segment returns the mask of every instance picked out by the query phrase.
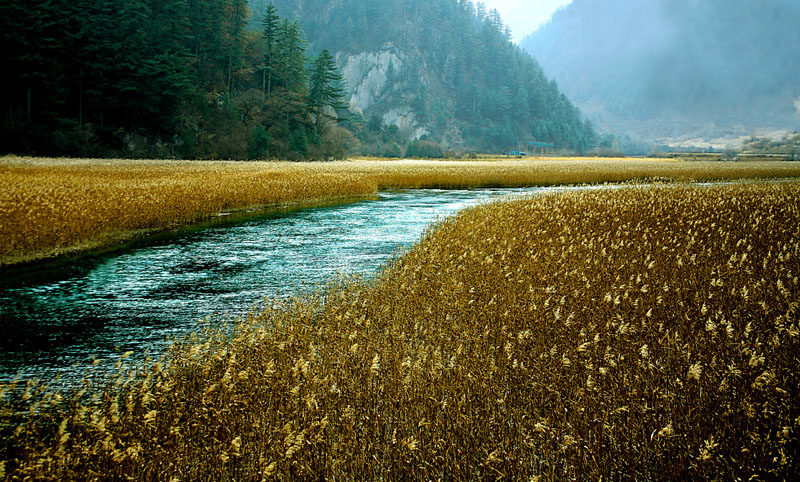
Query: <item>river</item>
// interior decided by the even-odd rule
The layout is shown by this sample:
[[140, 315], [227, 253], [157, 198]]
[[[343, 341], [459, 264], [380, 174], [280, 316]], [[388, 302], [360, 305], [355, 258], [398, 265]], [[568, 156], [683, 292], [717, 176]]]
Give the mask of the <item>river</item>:
[[425, 229], [436, 221], [466, 207], [504, 196], [540, 192], [548, 188], [522, 189], [430, 190], [382, 191], [375, 200], [273, 213], [243, 220], [219, 222], [143, 240], [123, 250], [100, 255], [86, 256], [67, 262], [49, 262], [3, 273], [0, 290], [0, 385], [15, 378], [53, 380], [59, 373], [67, 377], [85, 376], [96, 359], [115, 360], [125, 351], [134, 351], [133, 360], [161, 354], [170, 341], [202, 328], [198, 320], [210, 317], [210, 323], [227, 323], [269, 299], [299, 295], [342, 274], [373, 274], [404, 248], [418, 241]]

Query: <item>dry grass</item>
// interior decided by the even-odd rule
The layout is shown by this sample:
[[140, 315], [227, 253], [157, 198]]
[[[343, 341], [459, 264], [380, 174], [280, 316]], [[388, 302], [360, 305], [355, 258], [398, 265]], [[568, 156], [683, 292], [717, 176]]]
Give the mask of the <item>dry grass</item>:
[[[8, 446], [4, 469], [8, 476], [61, 479], [218, 480], [480, 480], [585, 480], [789, 479], [800, 470], [800, 375], [797, 370], [800, 353], [800, 182], [705, 187], [674, 186], [574, 192], [493, 204], [468, 210], [431, 229], [421, 242], [373, 281], [343, 281], [309, 298], [278, 304], [243, 321], [229, 337], [209, 330], [178, 345], [158, 364], [139, 374], [120, 373], [108, 386], [63, 398], [32, 383], [25, 387], [24, 401], [8, 402], [3, 413]], [[10, 422], [16, 413], [37, 413]]]
[[711, 180], [788, 177], [800, 176], [800, 163], [772, 162], [747, 163], [685, 162], [670, 160], [620, 160], [574, 159], [466, 161], [355, 161], [319, 164], [308, 163], [135, 161], [125, 160], [66, 160], [6, 157], [0, 160], [0, 266], [109, 246], [152, 231], [172, 228], [207, 219], [223, 211], [255, 209], [278, 205], [306, 205], [339, 199], [370, 196], [380, 188], [437, 188], [514, 187], [630, 181], [636, 179]]
[[225, 211], [317, 203], [337, 199], [369, 196], [376, 191], [375, 185], [367, 180], [345, 173], [310, 171], [306, 166], [282, 163], [185, 162], [92, 160], [84, 161], [64, 161], [21, 159], [5, 159], [0, 165], [0, 263], [8, 264], [109, 245], [154, 230], [163, 230], [199, 221]]
[[462, 188], [485, 187], [515, 187], [613, 183], [637, 180], [717, 181], [722, 180], [800, 177], [800, 163], [780, 162], [735, 163], [707, 162], [684, 162], [676, 160], [650, 159], [548, 159], [539, 160], [417, 161], [412, 160], [396, 161], [345, 162], [328, 165], [333, 170], [371, 177], [382, 188]]

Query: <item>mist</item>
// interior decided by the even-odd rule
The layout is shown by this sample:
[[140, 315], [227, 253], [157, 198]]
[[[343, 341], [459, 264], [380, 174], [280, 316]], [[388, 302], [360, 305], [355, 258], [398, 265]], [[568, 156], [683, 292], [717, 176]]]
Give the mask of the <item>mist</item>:
[[800, 2], [789, 0], [575, 0], [571, 4], [557, 11], [550, 22], [525, 39], [522, 45], [538, 59], [547, 74], [555, 78], [565, 93], [601, 128], [632, 134], [645, 139], [734, 136], [759, 130], [800, 130]]

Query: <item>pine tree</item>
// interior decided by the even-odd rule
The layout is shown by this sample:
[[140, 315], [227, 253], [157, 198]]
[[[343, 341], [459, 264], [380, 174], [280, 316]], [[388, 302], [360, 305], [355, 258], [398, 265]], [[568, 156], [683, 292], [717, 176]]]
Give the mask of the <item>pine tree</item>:
[[[298, 22], [294, 21], [283, 20], [280, 26], [277, 47], [277, 55], [278, 63], [283, 67], [276, 77], [276, 85], [267, 101], [273, 106], [278, 108], [279, 120], [287, 131], [292, 132], [299, 129], [306, 130], [306, 122], [307, 74], [305, 69], [306, 57], [306, 43], [305, 36]], [[302, 152], [295, 149], [291, 149], [295, 152]]]
[[336, 116], [328, 115], [329, 110], [343, 109], [347, 107], [343, 103], [345, 91], [342, 85], [343, 79], [333, 57], [327, 49], [323, 49], [313, 64], [310, 80], [307, 111], [312, 118], [315, 129], [319, 133], [321, 129], [323, 120], [327, 118], [336, 119]]
[[269, 95], [272, 90], [272, 82], [277, 72], [278, 68], [277, 59], [278, 61], [277, 50], [279, 27], [279, 19], [274, 5], [271, 3], [267, 6], [263, 22], [264, 60], [262, 90], [265, 95]]
[[246, 0], [222, 0], [224, 17], [222, 43], [224, 54], [226, 58], [226, 65], [225, 72], [227, 92], [231, 92], [239, 87], [239, 75], [244, 66], [243, 63], [245, 55], [245, 29], [247, 22], [247, 16], [249, 12]]
[[305, 57], [307, 42], [304, 33], [299, 22], [284, 19], [280, 25], [278, 34], [277, 49], [277, 56], [278, 63], [284, 67], [278, 77], [279, 85], [290, 92], [297, 92], [305, 89], [307, 77], [305, 67], [306, 57]]

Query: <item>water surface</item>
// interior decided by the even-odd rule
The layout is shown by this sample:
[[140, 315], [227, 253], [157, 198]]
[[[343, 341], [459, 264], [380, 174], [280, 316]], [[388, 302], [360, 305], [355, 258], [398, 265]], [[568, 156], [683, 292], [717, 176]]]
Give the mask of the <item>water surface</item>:
[[371, 274], [393, 258], [402, 247], [415, 243], [430, 224], [463, 208], [503, 196], [534, 192], [542, 189], [482, 189], [478, 190], [422, 190], [381, 192], [377, 200], [273, 214], [238, 222], [185, 231], [141, 242], [123, 251], [84, 257], [69, 263], [46, 263], [18, 273], [6, 273], [0, 284], [0, 384], [16, 377], [52, 379], [58, 372], [84, 373], [94, 358], [113, 359], [124, 351], [133, 351], [140, 358], [145, 352], [157, 357], [171, 340], [200, 329], [197, 320], [211, 316], [212, 323], [225, 323], [251, 310], [266, 298], [287, 297], [302, 293], [341, 274]]

